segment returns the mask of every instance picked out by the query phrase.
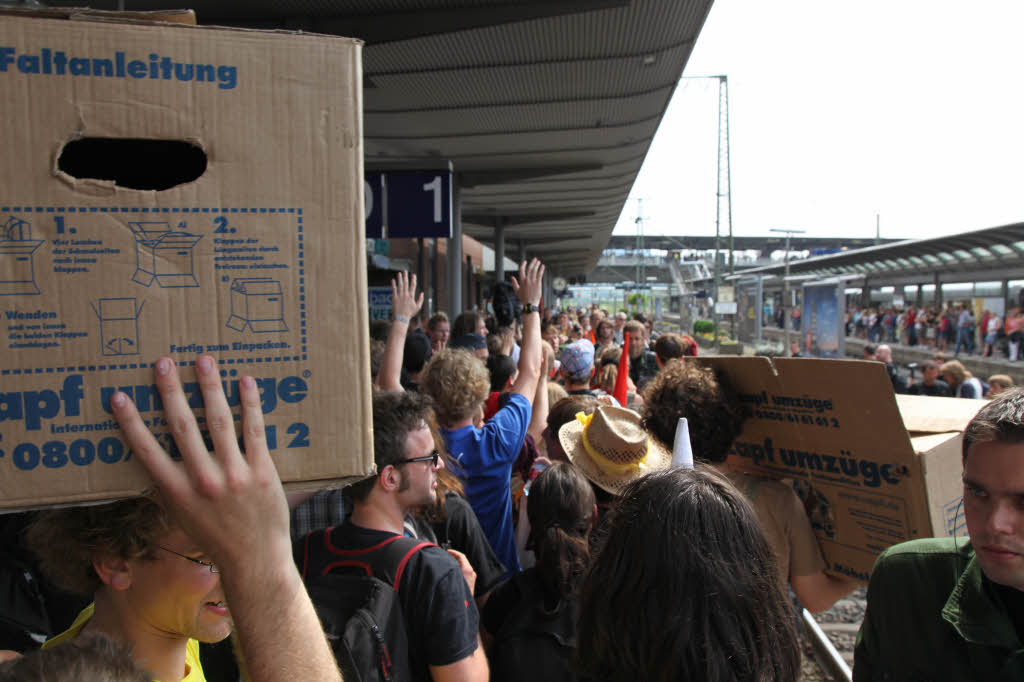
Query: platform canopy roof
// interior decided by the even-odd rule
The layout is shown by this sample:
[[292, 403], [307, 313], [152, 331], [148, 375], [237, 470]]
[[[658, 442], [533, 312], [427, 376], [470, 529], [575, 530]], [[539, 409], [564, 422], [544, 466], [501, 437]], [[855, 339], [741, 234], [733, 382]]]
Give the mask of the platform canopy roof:
[[542, 256], [556, 275], [583, 275], [593, 268], [606, 245], [710, 9], [713, 0], [188, 0], [51, 0], [43, 4], [143, 11], [191, 6], [201, 24], [271, 29], [282, 28], [349, 36], [364, 40], [365, 153], [368, 167], [397, 160], [451, 161], [461, 183], [464, 233], [490, 243], [496, 225], [504, 225], [509, 256], [517, 256], [521, 239], [530, 253]]
[[[869, 277], [872, 281], [898, 283], [905, 280], [929, 283], [935, 276], [944, 281], [1024, 278], [1024, 222], [932, 238], [909, 240], [799, 260], [790, 261], [791, 276], [828, 278], [837, 276]], [[782, 275], [785, 268], [784, 264], [742, 270], [735, 277]]]

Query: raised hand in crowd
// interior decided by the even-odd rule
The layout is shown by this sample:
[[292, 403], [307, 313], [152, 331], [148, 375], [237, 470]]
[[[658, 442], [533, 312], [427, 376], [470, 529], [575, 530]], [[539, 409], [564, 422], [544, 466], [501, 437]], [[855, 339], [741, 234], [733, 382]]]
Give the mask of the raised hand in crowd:
[[392, 300], [393, 316], [395, 321], [408, 324], [411, 318], [421, 310], [424, 299], [424, 292], [420, 292], [416, 295], [417, 278], [415, 274], [410, 275], [403, 271], [398, 273], [392, 281], [391, 286], [393, 295]]
[[415, 274], [410, 276], [405, 272], [399, 272], [391, 282], [392, 294], [393, 321], [388, 336], [385, 352], [377, 378], [377, 389], [382, 390], [403, 390], [401, 383], [401, 372], [406, 338], [411, 319], [418, 314], [422, 306], [424, 298], [423, 291], [416, 295], [417, 278]]
[[292, 558], [288, 513], [284, 491], [267, 447], [259, 390], [253, 378], [245, 375], [239, 382], [245, 452], [240, 450], [231, 413], [214, 358], [203, 355], [196, 360], [195, 369], [205, 404], [206, 422], [215, 451], [208, 452], [196, 420], [188, 405], [174, 361], [162, 357], [155, 365], [156, 384], [184, 466], [176, 464], [148, 430], [130, 398], [120, 391], [110, 399], [114, 414], [130, 447], [155, 480], [161, 500], [173, 520], [207, 553], [218, 567], [247, 668], [253, 682], [290, 682], [294, 680], [338, 680], [342, 678]]

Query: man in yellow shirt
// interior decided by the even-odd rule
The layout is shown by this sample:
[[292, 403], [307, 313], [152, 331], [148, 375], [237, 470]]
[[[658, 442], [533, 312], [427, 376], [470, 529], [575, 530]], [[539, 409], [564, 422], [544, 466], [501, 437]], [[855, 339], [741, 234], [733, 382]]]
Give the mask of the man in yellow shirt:
[[56, 583], [70, 591], [93, 596], [94, 600], [79, 616], [68, 630], [45, 643], [44, 648], [70, 641], [82, 633], [98, 633], [130, 644], [135, 664], [163, 682], [206, 682], [199, 659], [199, 642], [217, 642], [230, 635], [232, 624], [216, 567], [183, 531], [173, 526], [162, 507], [147, 497], [106, 504], [45, 512], [31, 529], [28, 536], [46, 571]]

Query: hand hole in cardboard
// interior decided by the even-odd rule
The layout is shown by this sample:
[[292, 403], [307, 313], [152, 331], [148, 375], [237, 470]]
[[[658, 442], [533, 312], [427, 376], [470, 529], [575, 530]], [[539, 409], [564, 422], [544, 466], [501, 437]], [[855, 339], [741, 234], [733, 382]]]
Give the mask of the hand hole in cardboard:
[[197, 180], [207, 169], [207, 157], [203, 149], [190, 141], [122, 138], [85, 137], [67, 142], [58, 158], [57, 169], [76, 180], [112, 181], [116, 187], [140, 190], [165, 190]]

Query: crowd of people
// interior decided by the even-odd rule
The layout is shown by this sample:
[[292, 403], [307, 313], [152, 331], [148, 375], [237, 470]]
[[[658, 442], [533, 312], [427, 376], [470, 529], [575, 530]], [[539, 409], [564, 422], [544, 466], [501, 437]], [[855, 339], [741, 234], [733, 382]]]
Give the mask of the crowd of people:
[[[821, 612], [858, 585], [828, 572], [802, 502], [789, 485], [728, 470], [726, 456], [745, 419], [739, 396], [723, 373], [697, 361], [694, 339], [674, 333], [655, 334], [648, 319], [592, 308], [557, 311], [540, 307], [544, 265], [534, 259], [494, 290], [491, 311], [424, 317], [415, 277], [395, 276], [392, 320], [371, 327], [375, 475], [340, 490], [285, 495], [267, 449], [257, 387], [251, 377], [240, 380], [242, 438], [238, 438], [213, 357], [200, 356], [195, 369], [205, 402], [205, 437], [186, 402], [174, 362], [164, 357], [155, 364], [156, 384], [184, 466], [178, 467], [150, 433], [127, 395], [116, 392], [110, 405], [127, 441], [157, 482], [155, 494], [114, 503], [50, 510], [27, 517], [24, 538], [54, 606], [65, 604], [40, 652], [27, 645], [0, 667], [0, 679], [318, 680], [357, 679], [466, 680], [796, 680], [800, 664], [796, 604]], [[1010, 390], [983, 411], [994, 426], [972, 426], [965, 447], [965, 507], [981, 566], [962, 573], [1017, 590], [1024, 588], [1024, 527], [1015, 525], [1024, 488], [997, 473], [1024, 443], [1024, 397]], [[858, 648], [858, 679], [939, 679], [901, 659], [886, 639], [893, 605], [909, 552], [889, 551], [873, 578], [868, 617]], [[382, 618], [367, 657], [342, 597], [368, 596], [358, 612]], [[687, 420], [695, 465], [673, 466], [673, 444], [681, 417]], [[945, 633], [927, 641], [947, 647], [941, 658], [956, 658], [957, 634]], [[1006, 616], [1009, 627], [995, 647], [1021, 632], [1021, 620]], [[68, 661], [106, 670], [106, 677], [84, 675]], [[969, 543], [952, 551], [974, 562]], [[937, 566], [933, 584], [949, 590]], [[946, 545], [924, 548], [938, 557]]]
[[958, 360], [948, 358], [945, 353], [936, 352], [931, 359], [914, 365], [914, 370], [920, 370], [920, 377], [904, 377], [895, 364], [891, 346], [884, 344], [876, 345], [868, 342], [863, 348], [864, 360], [883, 362], [896, 393], [937, 397], [949, 397], [971, 399], [990, 399], [1015, 386], [1015, 380], [1007, 374], [993, 374], [985, 380], [976, 377]]
[[846, 334], [876, 344], [898, 344], [921, 347], [957, 356], [963, 353], [985, 357], [1002, 357], [1014, 362], [1018, 360], [1021, 342], [1024, 338], [1024, 315], [1021, 307], [1013, 306], [1005, 316], [984, 308], [977, 317], [969, 302], [950, 302], [943, 306], [908, 306], [900, 308], [890, 306], [862, 307], [851, 306], [846, 313]]

